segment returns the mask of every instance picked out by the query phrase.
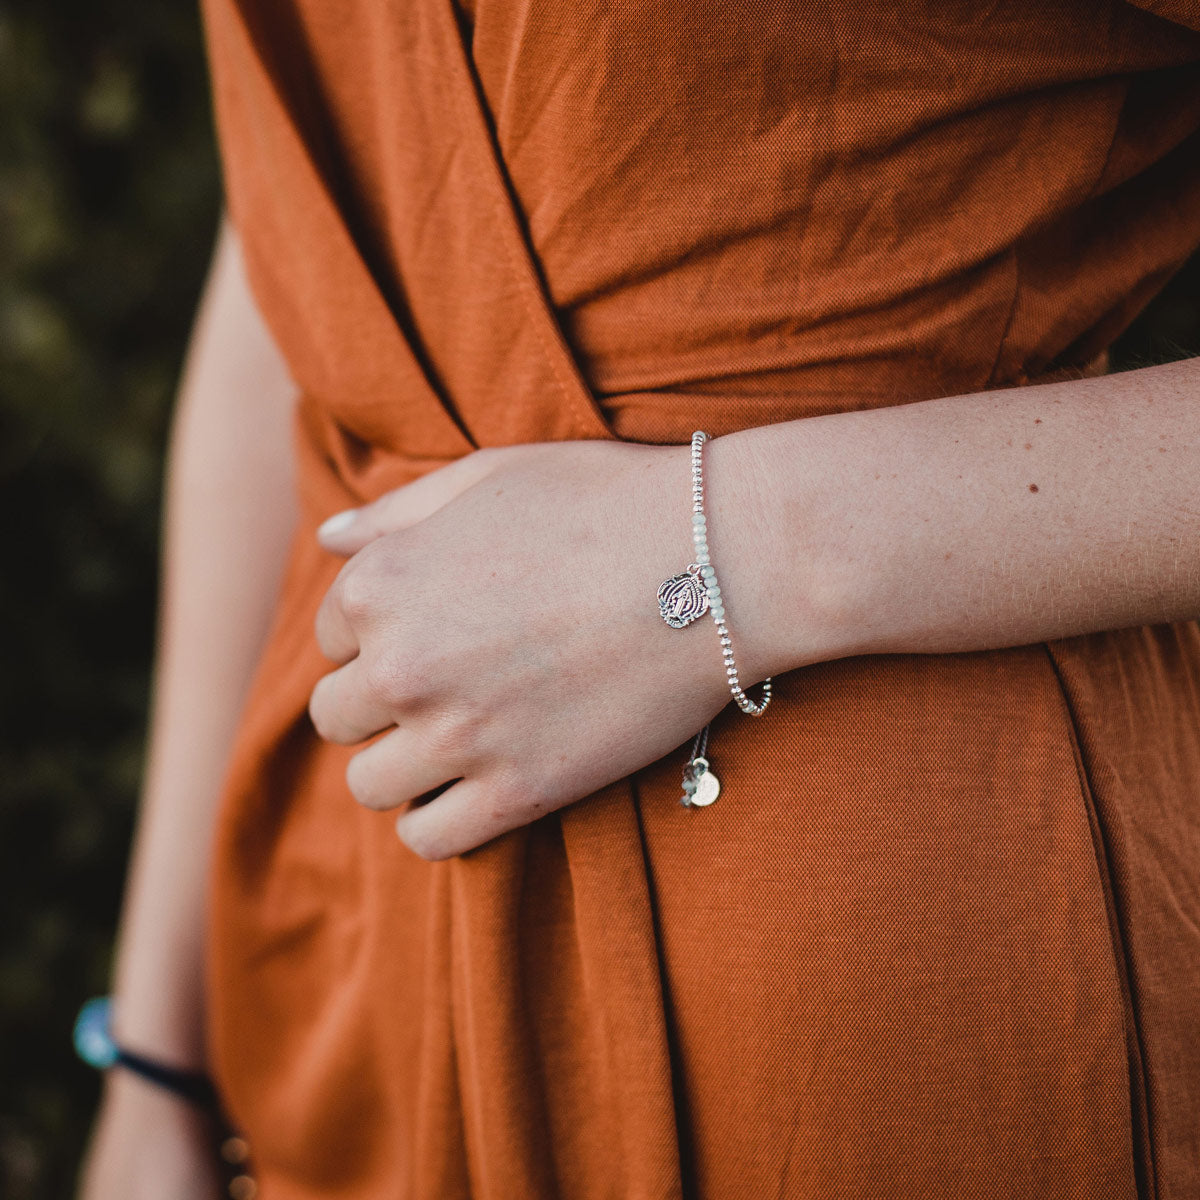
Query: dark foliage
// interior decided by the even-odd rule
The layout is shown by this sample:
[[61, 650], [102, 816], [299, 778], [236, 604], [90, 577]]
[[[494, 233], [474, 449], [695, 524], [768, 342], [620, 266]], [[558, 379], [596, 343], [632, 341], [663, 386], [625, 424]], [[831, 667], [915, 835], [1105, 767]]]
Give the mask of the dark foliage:
[[153, 630], [161, 469], [169, 401], [219, 212], [219, 193], [196, 8], [120, 0], [6, 0], [0, 6], [0, 562], [0, 626], [6, 630], [0, 690], [0, 1194], [10, 1200], [69, 1196], [96, 1092], [95, 1075], [73, 1058], [68, 1032], [80, 1000], [104, 990], [140, 769]]

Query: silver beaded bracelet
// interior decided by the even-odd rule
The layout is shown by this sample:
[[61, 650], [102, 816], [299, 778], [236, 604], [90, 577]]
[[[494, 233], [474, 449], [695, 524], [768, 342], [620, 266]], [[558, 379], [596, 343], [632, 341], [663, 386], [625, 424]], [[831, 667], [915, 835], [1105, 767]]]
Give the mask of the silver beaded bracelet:
[[[756, 704], [741, 687], [733, 655], [732, 642], [726, 622], [723, 597], [707, 544], [707, 519], [704, 509], [702, 446], [710, 437], [704, 431], [695, 431], [691, 441], [692, 513], [695, 560], [683, 572], [664, 581], [658, 591], [659, 608], [664, 621], [673, 628], [684, 628], [708, 611], [714, 619], [720, 640], [727, 679], [734, 700], [742, 711], [753, 716], [760, 716], [770, 703], [772, 687], [771, 678], [763, 680], [761, 700]], [[706, 725], [696, 738], [683, 774], [683, 806], [702, 807], [712, 804], [719, 795], [720, 785], [705, 756], [710, 726]]]

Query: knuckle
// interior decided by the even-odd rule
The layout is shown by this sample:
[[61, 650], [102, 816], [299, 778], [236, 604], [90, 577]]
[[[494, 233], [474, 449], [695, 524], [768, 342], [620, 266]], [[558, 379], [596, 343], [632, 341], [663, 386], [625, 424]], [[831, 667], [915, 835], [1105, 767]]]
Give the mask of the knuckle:
[[473, 759], [478, 752], [486, 722], [482, 714], [475, 710], [460, 706], [453, 709], [443, 710], [432, 717], [423, 730], [422, 737], [425, 751], [433, 758], [459, 764]]
[[499, 764], [491, 771], [486, 796], [486, 802], [494, 820], [508, 824], [512, 822], [514, 813], [527, 813], [529, 822], [555, 806], [547, 791], [536, 777], [530, 775], [526, 765], [508, 762]]
[[322, 678], [314, 688], [308, 703], [308, 711], [310, 719], [317, 733], [322, 739], [330, 740], [333, 730], [329, 720], [329, 707], [326, 701], [326, 693], [328, 689], [326, 678]]
[[367, 700], [371, 703], [392, 710], [405, 708], [416, 701], [419, 692], [413, 674], [400, 656], [391, 654], [378, 654], [364, 668], [362, 685]]
[[346, 570], [340, 580], [338, 587], [338, 602], [345, 617], [351, 625], [356, 627], [364, 624], [371, 614], [375, 604], [375, 592], [374, 581], [370, 572], [355, 564], [356, 569]]

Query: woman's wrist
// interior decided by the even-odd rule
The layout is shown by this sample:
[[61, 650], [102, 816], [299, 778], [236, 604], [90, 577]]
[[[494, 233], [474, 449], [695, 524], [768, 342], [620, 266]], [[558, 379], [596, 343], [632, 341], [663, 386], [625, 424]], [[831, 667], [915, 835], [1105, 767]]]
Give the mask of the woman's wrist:
[[851, 632], [845, 620], [846, 562], [829, 552], [830, 506], [828, 474], [820, 464], [812, 461], [804, 420], [743, 430], [713, 439], [707, 450], [706, 486], [709, 511], [710, 550], [718, 568], [744, 685], [812, 663], [853, 654]]
[[144, 989], [119, 990], [113, 995], [112, 1035], [119, 1044], [134, 1053], [170, 1062], [183, 1070], [202, 1071], [207, 1068], [201, 1002], [188, 988], [172, 987], [169, 979], [164, 981], [157, 998], [144, 994]]
[[217, 1108], [217, 1099], [211, 1080], [204, 1070], [180, 1064], [156, 1049], [153, 1053], [134, 1047], [114, 1031], [115, 1007], [111, 996], [92, 998], [83, 1005], [76, 1019], [73, 1035], [76, 1052], [83, 1061], [100, 1070], [135, 1075], [159, 1088], [214, 1112]]

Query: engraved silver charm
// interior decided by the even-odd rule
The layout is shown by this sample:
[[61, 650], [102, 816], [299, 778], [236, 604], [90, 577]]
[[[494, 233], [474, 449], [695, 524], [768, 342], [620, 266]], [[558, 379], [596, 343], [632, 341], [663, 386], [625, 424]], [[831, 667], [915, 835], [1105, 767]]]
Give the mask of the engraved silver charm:
[[657, 593], [661, 616], [671, 628], [683, 628], [709, 611], [709, 600], [699, 564], [691, 564], [684, 573], [671, 577], [662, 583]]
[[680, 802], [686, 807], [707, 807], [716, 801], [720, 793], [720, 784], [716, 775], [710, 770], [707, 760], [702, 757], [696, 757], [689, 762], [683, 785], [683, 796]]

